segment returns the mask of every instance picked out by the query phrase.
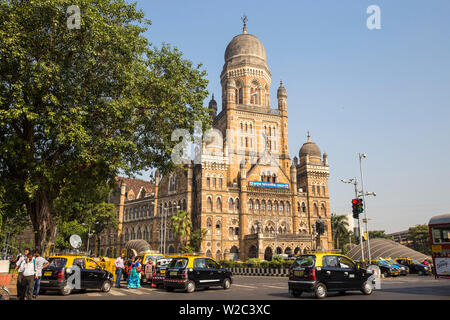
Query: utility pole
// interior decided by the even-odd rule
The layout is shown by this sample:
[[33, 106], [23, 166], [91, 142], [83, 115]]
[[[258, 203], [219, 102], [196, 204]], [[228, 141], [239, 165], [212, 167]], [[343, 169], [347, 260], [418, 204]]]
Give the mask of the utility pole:
[[364, 215], [364, 219], [366, 232], [367, 238], [368, 254], [368, 258], [369, 262], [371, 260], [370, 241], [368, 226], [368, 222], [366, 208], [365, 194], [363, 182], [362, 160], [362, 158], [366, 158], [366, 154], [364, 153], [359, 153], [360, 172], [361, 178], [361, 188], [363, 200]]

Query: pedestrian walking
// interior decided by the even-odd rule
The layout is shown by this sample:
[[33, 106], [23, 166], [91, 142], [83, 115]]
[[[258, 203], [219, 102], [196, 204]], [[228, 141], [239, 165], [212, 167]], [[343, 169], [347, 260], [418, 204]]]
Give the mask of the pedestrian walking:
[[137, 257], [136, 257], [133, 264], [132, 263], [128, 282], [128, 288], [135, 289], [137, 289], [141, 287], [140, 282], [140, 278], [139, 274], [141, 270], [141, 266], [139, 260], [141, 260]]
[[148, 284], [152, 285], [153, 273], [154, 266], [152, 260], [153, 259], [148, 259], [147, 263], [145, 265], [144, 272], [147, 285]]
[[32, 300], [33, 290], [33, 285], [36, 273], [35, 261], [33, 257], [33, 254], [29, 252], [26, 259], [22, 261], [22, 262], [19, 268], [19, 273], [22, 272], [23, 276], [22, 275], [21, 292], [18, 300]]
[[36, 273], [35, 278], [33, 285], [33, 298], [37, 298], [39, 295], [40, 287], [40, 283], [42, 276], [42, 270], [47, 267], [49, 263], [45, 258], [41, 257], [40, 252], [37, 248], [34, 252], [35, 269]]
[[115, 261], [114, 263], [116, 268], [116, 285], [114, 285], [118, 288], [121, 288], [120, 283], [122, 276], [123, 271], [125, 270], [124, 262], [123, 258], [124, 259], [125, 254], [123, 252]]
[[24, 250], [24, 254], [19, 254], [19, 255], [16, 260], [16, 265], [14, 271], [18, 271], [17, 281], [16, 285], [17, 291], [17, 297], [20, 298], [22, 294], [22, 288], [23, 276], [23, 272], [22, 272], [19, 270], [22, 263], [26, 258], [30, 252], [30, 248], [29, 250], [28, 248]]

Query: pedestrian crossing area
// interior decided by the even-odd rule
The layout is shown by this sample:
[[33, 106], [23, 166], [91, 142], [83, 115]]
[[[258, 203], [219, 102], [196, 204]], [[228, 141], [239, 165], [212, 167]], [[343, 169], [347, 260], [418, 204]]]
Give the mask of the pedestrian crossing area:
[[90, 292], [86, 293], [87, 296], [92, 297], [110, 296], [125, 297], [123, 296], [138, 295], [136, 296], [151, 294], [155, 293], [158, 294], [163, 294], [167, 293], [163, 290], [154, 288], [148, 288], [142, 287], [138, 289], [114, 288], [112, 288], [108, 293], [98, 292]]

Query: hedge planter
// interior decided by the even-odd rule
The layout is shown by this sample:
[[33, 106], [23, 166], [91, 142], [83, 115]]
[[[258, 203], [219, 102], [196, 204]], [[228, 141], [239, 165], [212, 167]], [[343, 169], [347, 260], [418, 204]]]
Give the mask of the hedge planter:
[[246, 268], [235, 267], [231, 268], [225, 268], [229, 270], [235, 275], [257, 276], [288, 276], [289, 274], [289, 269], [285, 268], [260, 268], [262, 267], [256, 268]]

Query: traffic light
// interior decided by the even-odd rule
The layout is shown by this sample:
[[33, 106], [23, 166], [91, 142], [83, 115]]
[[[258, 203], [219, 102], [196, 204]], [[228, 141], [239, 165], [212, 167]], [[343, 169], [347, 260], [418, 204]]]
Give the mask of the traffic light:
[[353, 218], [358, 219], [359, 214], [358, 207], [358, 199], [352, 199], [352, 206]]
[[359, 218], [359, 214], [363, 212], [363, 200], [358, 198], [359, 199], [352, 199], [352, 208], [353, 216], [356, 220], [357, 219]]
[[358, 212], [361, 213], [364, 211], [363, 206], [363, 201], [362, 199], [358, 199]]

